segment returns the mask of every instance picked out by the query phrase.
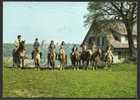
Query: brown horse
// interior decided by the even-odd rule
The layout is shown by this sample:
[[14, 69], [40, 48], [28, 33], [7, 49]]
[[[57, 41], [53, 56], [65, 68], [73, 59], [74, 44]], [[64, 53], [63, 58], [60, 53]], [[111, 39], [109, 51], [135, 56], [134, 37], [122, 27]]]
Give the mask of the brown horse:
[[100, 48], [99, 47], [96, 51], [95, 49], [95, 53], [94, 51], [91, 58], [92, 64], [92, 68], [96, 70], [97, 69], [97, 65], [101, 62], [101, 53], [102, 53]]
[[88, 69], [88, 67], [90, 64], [91, 57], [92, 55], [91, 50], [85, 50], [87, 51], [82, 51], [80, 55], [80, 61], [85, 68], [86, 69]]
[[48, 55], [48, 65], [49, 65], [54, 69], [55, 66], [56, 54], [54, 50], [51, 50], [50, 54], [49, 52]]
[[61, 49], [59, 54], [58, 57], [59, 55], [58, 59], [60, 60], [60, 69], [63, 70], [65, 65], [67, 64], [67, 57], [66, 53], [64, 49]]
[[75, 51], [71, 53], [71, 60], [73, 68], [73, 70], [76, 66], [76, 70], [79, 69], [80, 61], [80, 56], [78, 51]]
[[35, 49], [32, 54], [32, 57], [34, 60], [35, 67], [39, 68], [40, 66], [41, 54], [38, 49]]
[[26, 53], [25, 48], [25, 41], [21, 41], [18, 49], [16, 50], [17, 49], [13, 49], [12, 56], [13, 54], [13, 66], [15, 66], [15, 64], [19, 67], [23, 68], [24, 66], [24, 61], [26, 57], [25, 54]]

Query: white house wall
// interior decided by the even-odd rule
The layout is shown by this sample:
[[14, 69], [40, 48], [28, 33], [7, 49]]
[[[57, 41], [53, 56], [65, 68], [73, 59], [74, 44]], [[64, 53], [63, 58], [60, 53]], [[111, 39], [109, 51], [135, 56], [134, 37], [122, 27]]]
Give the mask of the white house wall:
[[121, 36], [121, 43], [128, 43], [128, 39], [127, 41], [126, 36]]
[[113, 63], [120, 63], [124, 62], [125, 58], [118, 59], [118, 55], [113, 55]]

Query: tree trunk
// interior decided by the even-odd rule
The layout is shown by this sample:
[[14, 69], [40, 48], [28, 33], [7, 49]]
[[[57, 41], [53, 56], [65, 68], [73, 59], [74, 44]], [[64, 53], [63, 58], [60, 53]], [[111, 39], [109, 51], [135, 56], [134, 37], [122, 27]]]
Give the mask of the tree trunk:
[[136, 57], [136, 51], [134, 45], [132, 31], [133, 33], [133, 25], [128, 22], [126, 23], [125, 24], [125, 25], [127, 32], [128, 41], [130, 54], [130, 57]]

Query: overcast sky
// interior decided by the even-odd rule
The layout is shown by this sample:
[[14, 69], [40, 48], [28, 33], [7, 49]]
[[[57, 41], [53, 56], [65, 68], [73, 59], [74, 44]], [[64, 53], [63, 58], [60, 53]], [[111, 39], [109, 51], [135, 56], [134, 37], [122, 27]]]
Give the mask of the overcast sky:
[[88, 13], [87, 12], [87, 2], [4, 2], [3, 5], [3, 42], [6, 43], [13, 43], [16, 38], [18, 34], [21, 34], [24, 40], [25, 38], [27, 44], [28, 43], [32, 43], [36, 37], [38, 37], [40, 41], [45, 40], [49, 42], [50, 40], [54, 40], [56, 42], [60, 42], [63, 40], [70, 43], [81, 43], [83, 40], [88, 30], [88, 28], [84, 26], [84, 20], [83, 16]]

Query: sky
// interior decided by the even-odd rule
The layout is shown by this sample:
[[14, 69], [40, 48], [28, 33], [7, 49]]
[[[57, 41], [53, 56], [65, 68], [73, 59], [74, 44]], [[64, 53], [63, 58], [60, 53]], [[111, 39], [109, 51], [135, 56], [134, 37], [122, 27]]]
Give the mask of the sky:
[[60, 42], [63, 40], [67, 43], [81, 43], [83, 40], [89, 28], [84, 26], [84, 15], [88, 14], [87, 9], [87, 3], [89, 2], [4, 2], [3, 5], [3, 42], [6, 43], [13, 43], [15, 40], [18, 34], [21, 34], [23, 39], [26, 40], [26, 43], [33, 43], [35, 38], [37, 37], [40, 41], [45, 40], [48, 42], [52, 40], [56, 42]]

